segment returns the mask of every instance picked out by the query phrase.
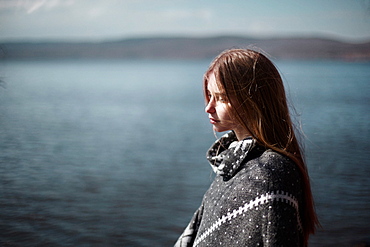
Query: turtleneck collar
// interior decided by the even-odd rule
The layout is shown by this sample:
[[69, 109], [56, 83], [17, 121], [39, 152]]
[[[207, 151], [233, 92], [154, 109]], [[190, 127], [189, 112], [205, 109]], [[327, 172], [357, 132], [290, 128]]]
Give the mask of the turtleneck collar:
[[230, 132], [224, 135], [211, 146], [207, 153], [207, 158], [214, 172], [219, 175], [223, 176], [224, 180], [228, 180], [235, 175], [239, 168], [249, 152], [251, 150], [255, 147], [256, 141], [252, 137], [248, 137], [243, 140], [238, 141], [234, 132]]

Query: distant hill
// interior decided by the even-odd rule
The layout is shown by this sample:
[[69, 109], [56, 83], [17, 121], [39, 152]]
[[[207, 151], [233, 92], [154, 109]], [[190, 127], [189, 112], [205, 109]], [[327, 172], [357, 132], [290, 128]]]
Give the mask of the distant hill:
[[231, 48], [238, 48], [257, 47], [270, 54], [273, 58], [280, 59], [329, 59], [352, 60], [370, 60], [370, 42], [358, 44], [346, 43], [329, 39], [315, 38], [283, 38], [257, 39], [245, 37], [233, 36], [221, 36], [217, 37], [195, 38], [184, 37], [170, 38], [159, 37], [145, 38], [134, 38], [96, 43], [92, 42], [79, 43], [67, 42], [9, 42], [0, 44], [0, 60], [7, 60], [30, 59], [211, 59], [223, 50]]

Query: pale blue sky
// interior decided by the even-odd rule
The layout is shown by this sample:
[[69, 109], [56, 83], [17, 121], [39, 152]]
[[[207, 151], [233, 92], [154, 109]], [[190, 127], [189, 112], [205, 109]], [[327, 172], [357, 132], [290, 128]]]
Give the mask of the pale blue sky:
[[170, 35], [183, 36], [189, 35], [196, 36], [204, 36], [228, 34], [258, 37], [297, 36], [308, 36], [312, 35], [356, 42], [370, 41], [370, 0], [226, 0], [222, 1], [216, 0], [0, 0], [0, 40], [18, 40], [22, 39], [35, 40], [101, 40], [148, 36]]

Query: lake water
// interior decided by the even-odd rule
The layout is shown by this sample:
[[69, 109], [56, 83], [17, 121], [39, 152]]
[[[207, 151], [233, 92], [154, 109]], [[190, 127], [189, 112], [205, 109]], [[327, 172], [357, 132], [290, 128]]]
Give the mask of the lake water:
[[[211, 170], [205, 159], [205, 152], [215, 139], [205, 113], [201, 87], [203, 73], [211, 61], [24, 61], [0, 63], [0, 76], [5, 83], [0, 91], [0, 246], [172, 246], [198, 206], [213, 177]], [[294, 104], [306, 136], [306, 154], [317, 210], [323, 227], [310, 240], [310, 246], [354, 246], [364, 243], [370, 244], [370, 158], [369, 143], [370, 63], [353, 63], [326, 61], [276, 61], [287, 83], [289, 96]]]

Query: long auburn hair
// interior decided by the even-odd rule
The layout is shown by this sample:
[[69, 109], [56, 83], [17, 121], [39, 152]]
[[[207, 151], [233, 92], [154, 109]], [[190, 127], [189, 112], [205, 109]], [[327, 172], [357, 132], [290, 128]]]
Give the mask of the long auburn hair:
[[209, 75], [212, 73], [215, 75], [217, 86], [226, 96], [231, 105], [230, 109], [230, 113], [232, 117], [238, 124], [242, 125], [259, 144], [276, 151], [288, 157], [295, 162], [301, 172], [303, 180], [304, 203], [301, 209], [301, 214], [305, 243], [307, 244], [309, 235], [314, 233], [319, 223], [314, 207], [308, 172], [305, 163], [302, 150], [294, 131], [294, 125], [291, 119], [288, 106], [283, 82], [278, 71], [272, 62], [264, 54], [248, 49], [231, 49], [223, 52], [214, 59], [204, 76], [203, 88], [206, 101], [209, 101], [207, 94], [207, 87]]

